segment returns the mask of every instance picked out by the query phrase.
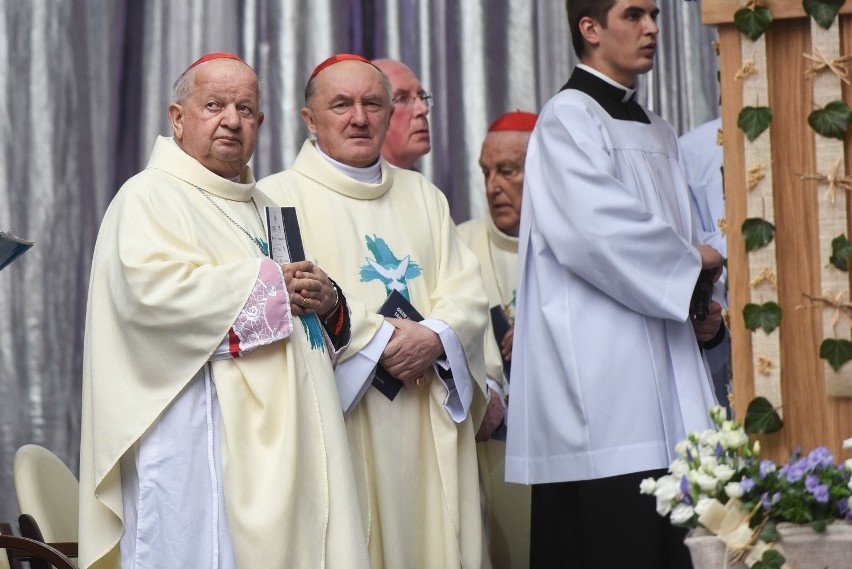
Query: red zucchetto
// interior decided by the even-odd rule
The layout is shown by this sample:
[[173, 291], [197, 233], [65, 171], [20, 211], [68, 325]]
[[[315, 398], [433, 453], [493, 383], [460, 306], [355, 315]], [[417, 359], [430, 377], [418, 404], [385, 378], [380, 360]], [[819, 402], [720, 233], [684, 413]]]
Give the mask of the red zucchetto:
[[203, 56], [194, 62], [183, 72], [184, 74], [193, 68], [201, 64], [212, 60], [221, 59], [230, 59], [238, 61], [248, 66], [248, 65], [243, 59], [236, 55], [223, 52], [215, 52], [213, 53], [209, 53]]
[[533, 113], [525, 112], [519, 110], [513, 112], [505, 113], [494, 121], [489, 128], [487, 132], [502, 131], [514, 131], [531, 132], [535, 125], [537, 119], [537, 115]]
[[344, 61], [358, 61], [370, 64], [376, 67], [371, 61], [359, 55], [345, 53], [341, 53], [330, 57], [319, 64], [316, 67], [311, 74], [309, 80], [314, 78], [321, 71], [337, 63]]

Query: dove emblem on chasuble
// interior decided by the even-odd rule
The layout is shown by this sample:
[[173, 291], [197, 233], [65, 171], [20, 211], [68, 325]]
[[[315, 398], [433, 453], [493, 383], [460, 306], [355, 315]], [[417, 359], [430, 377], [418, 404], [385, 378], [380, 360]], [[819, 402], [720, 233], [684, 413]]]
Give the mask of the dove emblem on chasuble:
[[407, 255], [402, 259], [397, 258], [383, 239], [375, 235], [371, 236], [365, 236], [367, 249], [372, 253], [374, 258], [365, 257], [366, 263], [360, 267], [361, 282], [369, 282], [373, 280], [378, 280], [382, 282], [388, 295], [395, 290], [402, 294], [409, 302], [408, 281], [422, 274], [420, 266]]

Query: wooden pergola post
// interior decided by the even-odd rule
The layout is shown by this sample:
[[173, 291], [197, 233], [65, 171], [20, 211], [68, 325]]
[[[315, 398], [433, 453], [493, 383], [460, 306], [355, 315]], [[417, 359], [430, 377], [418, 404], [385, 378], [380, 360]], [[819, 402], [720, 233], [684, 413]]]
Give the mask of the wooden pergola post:
[[[805, 75], [810, 63], [802, 54], [812, 52], [811, 22], [799, 0], [767, 0], [764, 4], [772, 11], [773, 24], [765, 36], [766, 67], [760, 70], [768, 84], [768, 100], [758, 103], [772, 108], [773, 118], [768, 134], [771, 151], [771, 181], [766, 190], [772, 199], [765, 200], [774, 216], [777, 301], [783, 311], [779, 335], [780, 396], [785, 427], [778, 433], [762, 437], [764, 456], [785, 461], [793, 450], [801, 446], [805, 452], [821, 444], [831, 449], [838, 460], [852, 455], [840, 449], [843, 440], [852, 436], [852, 398], [828, 395], [825, 364], [818, 354], [825, 335], [824, 320], [837, 311], [810, 307], [803, 293], [820, 294], [822, 277], [831, 252], [820, 243], [820, 202], [828, 186], [802, 181], [802, 174], [817, 172], [815, 135], [806, 119], [815, 108], [814, 77]], [[702, 17], [705, 24], [719, 26], [720, 64], [728, 251], [730, 319], [735, 409], [738, 418], [744, 418], [747, 405], [761, 389], [756, 389], [755, 336], [764, 332], [747, 330], [742, 311], [746, 304], [754, 301], [754, 262], [750, 268], [741, 228], [748, 214], [747, 163], [747, 139], [737, 126], [739, 113], [744, 106], [755, 106], [757, 101], [744, 101], [742, 78], [735, 78], [753, 44], [733, 26], [734, 13], [745, 4], [738, 0], [702, 0]], [[839, 26], [839, 53], [852, 55], [852, 2], [846, 2], [833, 26]], [[850, 172], [849, 134], [839, 147], [844, 171]], [[841, 97], [850, 104], [849, 87], [843, 85]], [[840, 371], [852, 374], [852, 360]], [[849, 200], [844, 200], [848, 220]], [[851, 237], [847, 221], [845, 235]], [[849, 282], [845, 275], [847, 299]]]

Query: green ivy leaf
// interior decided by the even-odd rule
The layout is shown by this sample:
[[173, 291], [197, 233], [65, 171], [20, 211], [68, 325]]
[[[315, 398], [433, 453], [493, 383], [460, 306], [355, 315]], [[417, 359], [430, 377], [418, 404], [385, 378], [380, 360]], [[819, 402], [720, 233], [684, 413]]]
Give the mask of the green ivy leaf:
[[823, 518], [819, 520], [815, 520], [810, 524], [813, 530], [818, 533], [825, 533], [827, 530], [827, 522]]
[[818, 24], [825, 29], [829, 28], [837, 15], [840, 7], [844, 4], [845, 0], [803, 0], [803, 6], [805, 10]]
[[826, 137], [843, 140], [849, 125], [852, 120], [852, 111], [844, 101], [837, 100], [829, 103], [821, 109], [816, 110], [810, 113], [808, 117], [808, 123], [814, 131]]
[[831, 244], [832, 248], [832, 254], [830, 258], [830, 263], [840, 270], [848, 272], [848, 257], [852, 255], [852, 243], [849, 242], [844, 234], [842, 234], [832, 240]]
[[750, 303], [745, 306], [743, 310], [743, 314], [747, 328], [754, 331], [761, 327], [768, 335], [780, 325], [782, 314], [782, 308], [776, 303], [771, 301], [761, 305]]
[[781, 569], [787, 560], [780, 552], [775, 549], [766, 549], [763, 554], [760, 561], [756, 562], [752, 567], [752, 569]]
[[[759, 433], [773, 433], [779, 431], [783, 426], [783, 422], [776, 410], [766, 398], [762, 397], [757, 397], [749, 403], [743, 425], [745, 431], [750, 434]], [[766, 541], [775, 541], [781, 538], [774, 525], [767, 524], [763, 531], [767, 533], [766, 537], [760, 537]], [[768, 539], [774, 537], [776, 539]]]
[[[781, 534], [777, 529], [776, 522], [772, 520], [768, 520], [759, 534], [759, 539], [767, 543], [775, 542], [781, 540]], [[758, 398], [762, 400], [767, 401], [763, 398]]]
[[753, 251], [769, 244], [774, 239], [775, 231], [775, 226], [761, 218], [748, 218], [743, 222], [742, 229], [743, 237], [747, 253]]
[[754, 140], [770, 126], [773, 116], [772, 110], [768, 107], [744, 107], [740, 112], [738, 116], [738, 126], [745, 134], [750, 141]]
[[821, 345], [819, 354], [820, 358], [827, 360], [833, 369], [837, 371], [848, 361], [852, 358], [852, 343], [848, 340], [842, 339], [830, 338], [823, 341]]
[[764, 32], [768, 30], [772, 22], [772, 15], [769, 9], [765, 7], [757, 7], [754, 9], [742, 8], [736, 11], [734, 17], [734, 22], [736, 29], [754, 41], [760, 37]]

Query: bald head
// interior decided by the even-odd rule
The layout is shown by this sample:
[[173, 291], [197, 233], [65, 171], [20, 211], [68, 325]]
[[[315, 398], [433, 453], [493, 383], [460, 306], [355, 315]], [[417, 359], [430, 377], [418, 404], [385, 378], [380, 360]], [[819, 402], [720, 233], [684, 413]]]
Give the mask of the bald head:
[[405, 65], [398, 61], [387, 59], [373, 60], [374, 65], [383, 71], [390, 81], [394, 110], [382, 149], [382, 155], [389, 163], [402, 168], [410, 169], [420, 157], [428, 153], [431, 148], [431, 143], [428, 119], [429, 109], [426, 103], [427, 94], [416, 75]]

